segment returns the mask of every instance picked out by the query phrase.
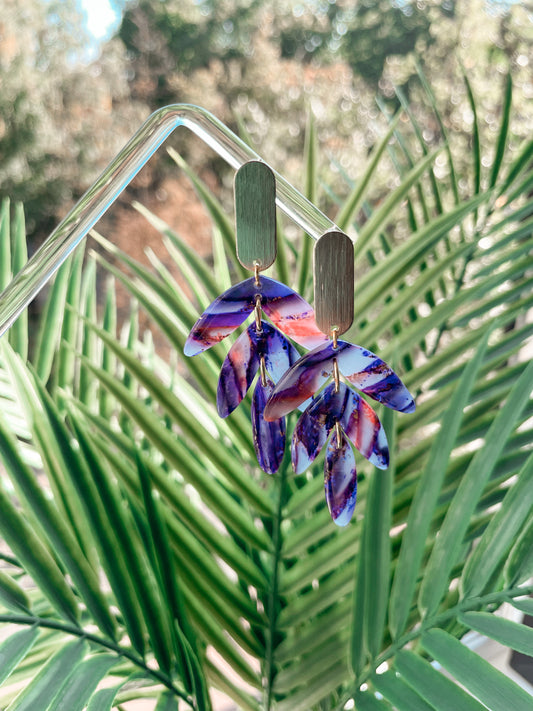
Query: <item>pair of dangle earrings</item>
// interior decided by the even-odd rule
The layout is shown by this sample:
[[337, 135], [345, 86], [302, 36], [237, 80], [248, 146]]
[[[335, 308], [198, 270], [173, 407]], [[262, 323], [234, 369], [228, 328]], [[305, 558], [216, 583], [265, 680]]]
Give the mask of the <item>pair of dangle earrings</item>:
[[[393, 370], [372, 352], [338, 338], [351, 326], [353, 319], [354, 270], [353, 243], [343, 232], [328, 231], [317, 241], [314, 252], [314, 298], [316, 313], [306, 300], [284, 284], [260, 274], [276, 260], [275, 178], [270, 168], [262, 161], [249, 161], [238, 170], [235, 177], [235, 203], [237, 255], [242, 265], [254, 272], [253, 276], [227, 290], [206, 309], [194, 326], [185, 343], [184, 355], [195, 356], [222, 340], [252, 316], [251, 322], [231, 347], [223, 363], [217, 388], [217, 409], [220, 417], [227, 417], [245, 397], [256, 375], [257, 379], [252, 397], [251, 417], [254, 446], [260, 467], [271, 475], [278, 470], [284, 455], [286, 435], [286, 414], [297, 408], [302, 411], [292, 435], [291, 456], [295, 474], [304, 473], [327, 442], [324, 468], [326, 501], [333, 520], [338, 526], [345, 526], [351, 519], [356, 502], [357, 476], [353, 446], [377, 468], [387, 469], [389, 458], [386, 434], [375, 412], [352, 387], [390, 408], [407, 413], [415, 410], [413, 397]], [[302, 358], [292, 341], [308, 351]]]

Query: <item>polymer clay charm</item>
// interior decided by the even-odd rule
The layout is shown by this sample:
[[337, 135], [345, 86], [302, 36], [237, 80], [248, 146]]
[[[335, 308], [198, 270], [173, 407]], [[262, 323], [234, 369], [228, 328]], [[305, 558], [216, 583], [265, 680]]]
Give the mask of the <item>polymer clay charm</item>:
[[[356, 466], [351, 444], [378, 469], [385, 469], [389, 464], [389, 455], [386, 434], [376, 414], [361, 396], [341, 381], [340, 376], [362, 393], [392, 409], [407, 413], [415, 411], [415, 404], [412, 396], [395, 372], [375, 354], [359, 346], [338, 339], [338, 335], [348, 329], [353, 319], [353, 245], [344, 233], [330, 232], [321, 237], [315, 250], [315, 296], [316, 320], [320, 328], [331, 334], [331, 340], [316, 347], [297, 361], [278, 381], [264, 410], [266, 421], [276, 420], [313, 398], [297, 422], [292, 439], [291, 453], [293, 467], [296, 473], [304, 472], [328, 441], [324, 466], [326, 500], [332, 517], [337, 525], [344, 526], [350, 521], [355, 507], [357, 484]], [[330, 379], [334, 380], [319, 393], [323, 385]], [[336, 288], [327, 289], [328, 283]], [[339, 277], [339, 267], [344, 273]]]
[[[232, 345], [223, 363], [217, 389], [217, 409], [220, 417], [226, 417], [240, 404], [258, 373], [252, 400], [252, 425], [254, 446], [260, 467], [268, 473], [276, 473], [282, 461], [285, 447], [285, 420], [283, 416], [266, 421], [263, 416], [264, 406], [279, 379], [299, 359], [299, 353], [287, 337], [308, 349], [325, 342], [326, 338], [315, 323], [313, 309], [304, 299], [284, 284], [259, 273], [271, 265], [276, 255], [275, 232], [275, 181], [271, 170], [258, 160], [246, 164], [237, 172], [235, 181], [237, 252], [241, 263], [254, 271], [254, 276], [229, 288], [206, 309], [193, 327], [185, 343], [184, 352], [186, 356], [196, 356], [219, 342], [239, 327], [253, 314], [254, 320]], [[271, 323], [263, 320], [263, 313], [268, 317]]]

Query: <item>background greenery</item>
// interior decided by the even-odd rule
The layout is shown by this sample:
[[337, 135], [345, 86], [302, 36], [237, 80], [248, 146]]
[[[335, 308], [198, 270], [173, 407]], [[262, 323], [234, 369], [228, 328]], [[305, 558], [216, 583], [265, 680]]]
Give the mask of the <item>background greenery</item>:
[[[260, 0], [167, 0], [163, 2], [113, 0], [120, 19], [115, 33], [94, 52], [75, 0], [4, 0], [0, 32], [0, 195], [25, 202], [28, 233], [34, 241], [45, 237], [152, 110], [167, 103], [190, 102], [207, 108], [233, 129], [243, 124], [260, 152], [294, 184], [302, 186], [302, 156], [307, 118], [312, 111], [321, 148], [321, 178], [345, 198], [349, 189], [342, 172], [355, 179], [373, 146], [386, 129], [387, 121], [375, 99], [391, 114], [407, 99], [429, 149], [438, 146], [443, 134], [418, 79], [416, 63], [421, 65], [433, 89], [441, 118], [453, 147], [461, 196], [468, 194], [466, 173], [474, 118], [461, 72], [464, 65], [476, 96], [483, 166], [490, 167], [492, 146], [499, 129], [502, 91], [507, 73], [514, 75], [514, 110], [510, 117], [514, 148], [529, 135], [532, 97], [533, 28], [531, 3], [484, 0], [362, 1], [286, 0], [266, 3]], [[231, 174], [198, 142], [175, 135], [171, 141], [230, 208]], [[181, 186], [163, 184], [173, 167], [163, 156], [154, 160], [128, 193], [132, 199], [146, 199], [146, 193], [156, 194], [161, 207], [168, 207]], [[388, 162], [383, 163], [372, 182], [373, 198], [384, 197], [394, 185]], [[127, 244], [128, 230], [113, 222], [116, 238]], [[317, 196], [325, 210], [335, 210], [325, 190]], [[448, 165], [441, 155], [434, 169], [444, 178]], [[404, 130], [403, 137], [416, 155], [417, 139]]]
[[[182, 358], [184, 339], [201, 310], [225, 288], [244, 276], [235, 258], [231, 219], [215, 195], [174, 151], [169, 153], [191, 180], [212, 221], [213, 262], [202, 260], [179, 234], [141, 206], [136, 209], [158, 230], [180, 279], [152, 252], [147, 268], [102, 236], [94, 234], [99, 250], [79, 249], [58, 272], [43, 310], [32, 350], [24, 315], [0, 344], [0, 457], [5, 468], [0, 495], [0, 531], [4, 540], [0, 586], [4, 638], [0, 652], [1, 703], [11, 711], [127, 709], [130, 700], [152, 699], [158, 710], [211, 708], [210, 694], [221, 689], [240, 709], [398, 711], [464, 710], [527, 711], [532, 697], [459, 641], [471, 629], [527, 654], [533, 654], [533, 630], [494, 614], [504, 604], [531, 613], [533, 466], [531, 447], [533, 366], [523, 348], [530, 342], [533, 144], [510, 135], [513, 105], [511, 80], [506, 81], [498, 130], [491, 144], [482, 143], [476, 99], [465, 82], [473, 121], [467, 170], [460, 170], [432, 92], [421, 74], [419, 84], [441, 135], [438, 155], [431, 151], [413, 114], [403, 111], [371, 153], [353, 185], [345, 175], [347, 198], [319, 183], [316, 125], [310, 121], [306, 139], [306, 193], [313, 199], [325, 188], [340, 227], [357, 235], [356, 323], [347, 337], [375, 351], [393, 364], [417, 399], [417, 412], [409, 416], [380, 412], [392, 444], [392, 465], [383, 473], [359, 458], [359, 498], [354, 521], [346, 530], [333, 526], [324, 502], [321, 460], [304, 476], [294, 477], [287, 456], [278, 475], [269, 477], [256, 467], [246, 403], [225, 421], [215, 416], [216, 375], [228, 346], [224, 343], [195, 359]], [[281, 227], [278, 259], [272, 273], [309, 297], [311, 239], [292, 236]], [[26, 261], [23, 208], [3, 203], [0, 227], [0, 286]], [[369, 199], [381, 161], [396, 167], [397, 183], [382, 200]], [[117, 285], [130, 295], [131, 312], [124, 323], [117, 323]], [[97, 305], [96, 269], [107, 275], [104, 304]], [[154, 347], [154, 337], [170, 344], [170, 355]], [[138, 325], [142, 313], [149, 315], [152, 331]], [[439, 156], [444, 156], [446, 171], [438, 172]]]

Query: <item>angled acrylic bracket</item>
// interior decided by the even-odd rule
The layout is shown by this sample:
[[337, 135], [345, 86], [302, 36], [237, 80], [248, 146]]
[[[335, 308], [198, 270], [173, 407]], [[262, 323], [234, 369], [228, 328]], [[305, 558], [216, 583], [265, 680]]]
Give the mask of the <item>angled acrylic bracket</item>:
[[[261, 160], [259, 156], [209, 112], [199, 107], [185, 104], [176, 104], [165, 107], [154, 112], [46, 240], [40, 248], [0, 295], [0, 337], [6, 331], [58, 269], [64, 261], [173, 131], [180, 126], [187, 127], [208, 145], [236, 170], [244, 163], [250, 160]], [[317, 239], [326, 231], [339, 228], [282, 177], [274, 171], [276, 179], [276, 204], [312, 238]]]

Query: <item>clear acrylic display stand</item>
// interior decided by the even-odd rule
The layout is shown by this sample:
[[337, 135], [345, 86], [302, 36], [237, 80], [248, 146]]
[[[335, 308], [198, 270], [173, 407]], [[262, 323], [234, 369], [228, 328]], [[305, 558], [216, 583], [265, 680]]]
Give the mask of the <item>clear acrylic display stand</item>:
[[[185, 126], [200, 138], [236, 170], [245, 162], [252, 159], [261, 160], [259, 156], [214, 116], [201, 107], [185, 104], [175, 104], [160, 109], [153, 113], [46, 240], [40, 248], [0, 295], [0, 337], [6, 331], [53, 275], [64, 261], [173, 131], [180, 126]], [[315, 239], [330, 229], [338, 229], [335, 224], [274, 170], [276, 178], [276, 203], [293, 221]]]

